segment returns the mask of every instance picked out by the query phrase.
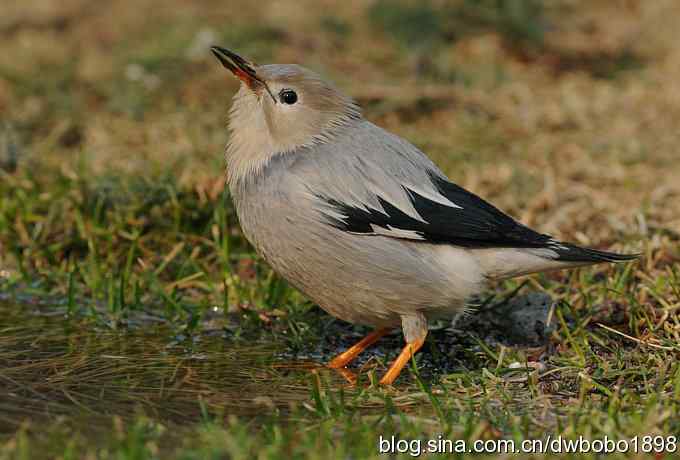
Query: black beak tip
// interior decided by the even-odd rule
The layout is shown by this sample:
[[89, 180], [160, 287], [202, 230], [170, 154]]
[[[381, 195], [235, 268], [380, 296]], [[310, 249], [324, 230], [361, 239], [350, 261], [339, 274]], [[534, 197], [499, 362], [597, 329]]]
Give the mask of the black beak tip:
[[272, 94], [265, 81], [260, 78], [257, 74], [253, 63], [248, 61], [235, 53], [219, 46], [211, 46], [210, 50], [222, 65], [251, 87], [255, 85], [263, 85], [276, 104], [276, 99]]
[[226, 67], [227, 66], [226, 62], [228, 62], [225, 57], [225, 53], [224, 53], [222, 48], [218, 46], [212, 46], [211, 45], [210, 50], [215, 57]]

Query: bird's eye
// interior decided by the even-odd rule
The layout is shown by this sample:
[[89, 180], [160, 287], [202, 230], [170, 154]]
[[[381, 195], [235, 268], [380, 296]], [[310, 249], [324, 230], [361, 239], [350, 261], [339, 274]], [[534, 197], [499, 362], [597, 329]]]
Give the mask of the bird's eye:
[[292, 90], [288, 89], [284, 89], [279, 93], [279, 97], [282, 103], [286, 104], [291, 105], [296, 103], [298, 99], [298, 96], [296, 92]]

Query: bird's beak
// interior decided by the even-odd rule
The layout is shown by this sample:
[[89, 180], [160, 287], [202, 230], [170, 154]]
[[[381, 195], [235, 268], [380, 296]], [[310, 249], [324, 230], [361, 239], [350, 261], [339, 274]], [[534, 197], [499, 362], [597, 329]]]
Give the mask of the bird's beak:
[[263, 87], [270, 95], [275, 103], [276, 100], [266, 83], [257, 73], [255, 69], [256, 65], [233, 52], [218, 46], [212, 46], [211, 51], [224, 67], [229, 70], [252, 90], [257, 90]]
[[257, 75], [255, 69], [254, 71], [255, 64], [224, 48], [217, 46], [212, 46], [211, 51], [224, 67], [228, 69], [238, 78], [250, 87], [260, 82], [261, 80]]

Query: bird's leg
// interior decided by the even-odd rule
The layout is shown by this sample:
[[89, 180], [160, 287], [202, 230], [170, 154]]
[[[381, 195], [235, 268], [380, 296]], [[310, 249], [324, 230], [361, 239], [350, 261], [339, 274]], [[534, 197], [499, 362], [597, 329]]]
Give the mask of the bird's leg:
[[401, 372], [415, 353], [421, 348], [425, 341], [424, 339], [419, 339], [411, 343], [407, 343], [400, 354], [394, 362], [393, 362], [388, 370], [380, 381], [380, 384], [387, 385], [391, 385]]
[[336, 369], [342, 368], [357, 357], [363, 351], [389, 332], [390, 332], [391, 328], [381, 328], [375, 330], [358, 342], [329, 362], [328, 367]]
[[391, 385], [396, 379], [412, 357], [423, 345], [428, 331], [426, 317], [421, 313], [417, 313], [413, 315], [406, 315], [402, 316], [402, 327], [406, 343], [401, 353], [393, 363], [380, 381], [380, 384], [387, 385]]
[[357, 374], [351, 370], [347, 368], [337, 368], [333, 370], [337, 372], [345, 379], [345, 381], [350, 385], [348, 386], [353, 387], [357, 384], [358, 378]]

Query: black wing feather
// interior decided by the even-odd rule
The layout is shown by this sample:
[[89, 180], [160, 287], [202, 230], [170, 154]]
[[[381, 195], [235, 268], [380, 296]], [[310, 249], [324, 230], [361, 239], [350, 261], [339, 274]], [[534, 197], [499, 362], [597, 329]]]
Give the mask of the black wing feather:
[[444, 178], [437, 176], [432, 176], [432, 180], [438, 192], [461, 208], [453, 208], [428, 199], [419, 195], [415, 192], [407, 189], [414, 207], [427, 223], [428, 233], [432, 234], [436, 242], [459, 244], [470, 247], [511, 247], [534, 248], [546, 247], [553, 239], [548, 235], [539, 233], [523, 225], [481, 198]]
[[[331, 225], [348, 232], [359, 234], [373, 235], [384, 234], [375, 232], [375, 226], [388, 230], [403, 230], [411, 232], [416, 241], [423, 241], [436, 244], [449, 244], [471, 248], [488, 248], [493, 247], [516, 248], [549, 248], [555, 252], [557, 260], [568, 262], [622, 262], [636, 259], [640, 254], [620, 254], [581, 247], [568, 243], [558, 242], [549, 235], [539, 233], [525, 226], [481, 198], [440, 176], [432, 174], [430, 179], [438, 192], [459, 207], [451, 207], [429, 199], [406, 187], [404, 188], [421, 220], [413, 218], [380, 196], [376, 197], [384, 212], [370, 208], [364, 209], [319, 196], [323, 200], [335, 210], [334, 217], [328, 216]], [[407, 238], [401, 234], [395, 233], [395, 237]]]
[[349, 232], [361, 234], [374, 234], [373, 226], [389, 229], [396, 229], [414, 232], [428, 242], [438, 244], [451, 244], [470, 248], [497, 247], [540, 248], [548, 246], [552, 239], [549, 235], [540, 234], [523, 225], [477, 196], [439, 176], [432, 176], [433, 184], [441, 195], [460, 207], [451, 207], [429, 199], [406, 187], [405, 188], [413, 206], [423, 221], [413, 218], [380, 196], [376, 197], [385, 212], [374, 209], [364, 209], [342, 203], [332, 199], [324, 200], [345, 218], [332, 218], [331, 223], [338, 228]]

